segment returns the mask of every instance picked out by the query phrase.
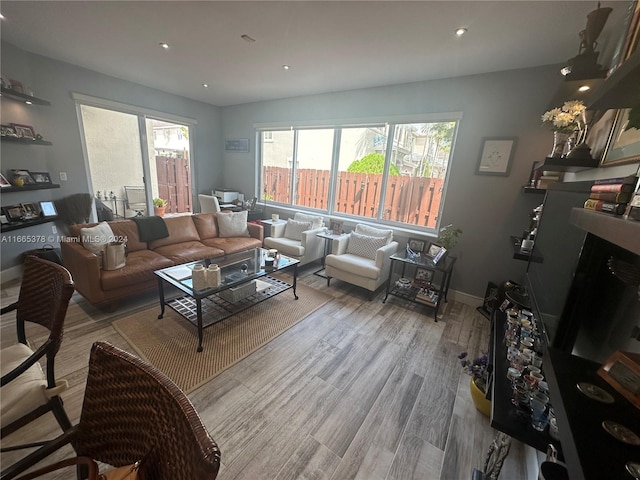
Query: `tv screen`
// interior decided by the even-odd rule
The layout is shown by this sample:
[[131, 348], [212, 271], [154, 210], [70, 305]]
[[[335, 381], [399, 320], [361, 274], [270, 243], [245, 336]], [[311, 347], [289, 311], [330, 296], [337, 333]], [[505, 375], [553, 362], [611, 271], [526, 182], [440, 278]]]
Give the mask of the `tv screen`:
[[571, 183], [558, 183], [550, 186], [545, 197], [543, 209], [535, 239], [533, 258], [541, 258], [539, 261], [530, 260], [527, 269], [525, 283], [532, 302], [532, 307], [542, 321], [549, 345], [555, 345], [558, 327], [577, 266], [586, 232], [570, 224], [569, 219], [572, 207], [582, 208], [590, 190], [591, 182], [573, 182]]

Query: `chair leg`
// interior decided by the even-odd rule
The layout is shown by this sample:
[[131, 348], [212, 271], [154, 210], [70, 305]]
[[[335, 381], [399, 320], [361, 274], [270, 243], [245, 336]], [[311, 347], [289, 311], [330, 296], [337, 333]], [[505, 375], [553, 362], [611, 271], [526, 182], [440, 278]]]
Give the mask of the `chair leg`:
[[63, 432], [68, 430], [72, 428], [71, 422], [64, 408], [62, 399], [58, 395], [50, 399], [51, 404], [52, 412], [61, 428]]

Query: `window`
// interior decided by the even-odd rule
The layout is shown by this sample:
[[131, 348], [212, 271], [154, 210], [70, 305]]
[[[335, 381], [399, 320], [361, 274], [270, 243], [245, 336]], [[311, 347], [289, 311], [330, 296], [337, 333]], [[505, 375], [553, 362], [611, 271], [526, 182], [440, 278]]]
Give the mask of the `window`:
[[273, 203], [306, 208], [336, 215], [372, 220], [402, 227], [422, 227], [427, 230], [437, 230], [444, 199], [444, 187], [460, 114], [448, 114], [447, 118], [427, 119], [430, 121], [399, 123], [381, 123], [357, 126], [333, 125], [329, 128], [290, 127], [286, 129], [266, 129], [260, 131], [260, 154], [262, 177], [262, 198]]

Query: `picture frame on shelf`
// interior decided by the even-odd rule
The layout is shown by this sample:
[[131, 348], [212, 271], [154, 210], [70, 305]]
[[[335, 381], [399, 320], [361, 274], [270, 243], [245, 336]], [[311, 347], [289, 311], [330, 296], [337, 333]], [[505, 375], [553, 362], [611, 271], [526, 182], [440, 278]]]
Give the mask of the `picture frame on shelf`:
[[604, 156], [600, 163], [600, 166], [618, 165], [636, 162], [640, 159], [640, 129], [634, 128], [627, 129], [630, 120], [629, 119], [630, 108], [617, 110], [611, 134], [609, 138]]
[[25, 138], [35, 140], [36, 138], [36, 134], [32, 126], [28, 125], [18, 124], [12, 123], [11, 126], [15, 127], [16, 134], [21, 138]]
[[40, 212], [37, 204], [30, 202], [26, 202], [21, 204], [22, 209], [24, 213], [23, 214], [23, 218], [28, 219], [33, 219], [38, 217]]
[[0, 173], [0, 188], [5, 188], [10, 187], [12, 186], [10, 182], [7, 180], [5, 176]]
[[436, 264], [446, 255], [447, 251], [444, 246], [438, 244], [433, 242], [431, 242], [425, 251], [425, 255], [430, 258], [433, 263]]
[[41, 212], [43, 217], [54, 217], [58, 215], [55, 205], [53, 201], [41, 201], [39, 202], [40, 210]]
[[24, 212], [21, 204], [9, 205], [11, 206], [2, 207], [2, 211], [9, 221], [18, 221], [22, 219]]
[[330, 228], [331, 233], [335, 235], [341, 235], [343, 232], [343, 228], [344, 222], [339, 220], [331, 220], [329, 230]]
[[415, 273], [414, 280], [421, 283], [430, 283], [433, 277], [433, 270], [425, 268], [417, 267]]
[[413, 252], [420, 253], [424, 251], [426, 244], [427, 243], [423, 240], [414, 238], [409, 238], [407, 244], [408, 246]]
[[36, 183], [35, 181], [28, 170], [20, 169], [11, 169], [11, 171], [13, 178], [14, 183], [16, 179], [20, 178], [24, 181], [24, 185], [32, 185]]
[[15, 129], [12, 125], [0, 125], [0, 135], [3, 137], [8, 137], [19, 138], [19, 137]]
[[29, 172], [36, 184], [52, 184], [51, 176], [50, 176], [49, 172]]
[[511, 165], [517, 142], [517, 137], [484, 137], [479, 159], [477, 165], [476, 174], [485, 175], [509, 176]]
[[617, 110], [613, 109], [597, 112], [596, 115], [591, 120], [588, 132], [586, 137], [585, 142], [590, 149], [590, 153], [592, 158], [602, 162], [612, 130], [616, 116]]

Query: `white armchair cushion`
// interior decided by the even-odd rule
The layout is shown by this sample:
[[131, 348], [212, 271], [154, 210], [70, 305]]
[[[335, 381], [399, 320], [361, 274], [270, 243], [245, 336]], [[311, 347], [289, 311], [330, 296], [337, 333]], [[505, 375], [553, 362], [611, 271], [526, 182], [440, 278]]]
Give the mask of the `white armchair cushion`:
[[386, 239], [386, 244], [390, 243], [393, 239], [393, 230], [385, 229], [380, 229], [366, 225], [362, 224], [357, 224], [355, 230], [356, 233], [373, 237], [384, 238]]
[[265, 248], [277, 249], [281, 253], [287, 256], [299, 258], [305, 255], [305, 248], [300, 241], [294, 240], [284, 237], [266, 237], [264, 240], [264, 244]]
[[294, 220], [302, 222], [312, 222], [312, 229], [322, 228], [324, 225], [324, 220], [322, 216], [312, 215], [307, 214], [298, 212], [294, 216]]
[[359, 234], [351, 231], [347, 247], [347, 253], [375, 260], [377, 251], [380, 248], [388, 244], [386, 237], [377, 237]]
[[219, 212], [216, 214], [217, 218], [220, 235], [221, 238], [236, 237], [248, 237], [250, 236], [247, 225], [247, 216], [248, 212], [246, 210], [241, 212]]
[[[35, 364], [13, 381], [0, 388], [0, 402], [1, 424], [4, 426], [16, 420], [28, 412], [44, 404], [48, 401], [45, 391], [47, 384], [45, 376], [39, 363]], [[3, 376], [11, 371], [32, 355], [33, 351], [26, 345], [19, 343], [1, 349], [0, 355], [1, 375]]]
[[312, 229], [312, 222], [303, 222], [289, 219], [288, 218], [284, 236], [289, 239], [301, 241], [303, 232]]

